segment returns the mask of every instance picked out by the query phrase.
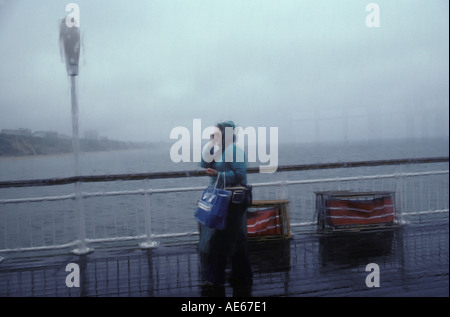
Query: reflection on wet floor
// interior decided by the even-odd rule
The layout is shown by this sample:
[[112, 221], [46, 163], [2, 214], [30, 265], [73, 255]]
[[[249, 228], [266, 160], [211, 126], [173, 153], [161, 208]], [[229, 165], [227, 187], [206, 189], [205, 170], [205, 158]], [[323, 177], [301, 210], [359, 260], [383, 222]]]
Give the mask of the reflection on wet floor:
[[[325, 234], [312, 233], [294, 235], [292, 239], [250, 243], [250, 258], [254, 274], [252, 283], [234, 285], [227, 282], [220, 290], [202, 286], [202, 261], [194, 243], [161, 246], [151, 250], [143, 250], [133, 247], [122, 247], [96, 248], [95, 252], [84, 256], [76, 256], [69, 253], [55, 255], [39, 253], [25, 255], [7, 254], [0, 266], [0, 296], [170, 296], [189, 297], [212, 296], [252, 296], [256, 297], [271, 296], [449, 296], [449, 261], [448, 222], [443, 224], [407, 225], [401, 227], [359, 232], [345, 232]], [[368, 287], [365, 280], [369, 273], [365, 266], [370, 263], [377, 263], [380, 274], [380, 287]], [[66, 269], [68, 263], [79, 264], [80, 287], [66, 287], [66, 279], [69, 273]]]

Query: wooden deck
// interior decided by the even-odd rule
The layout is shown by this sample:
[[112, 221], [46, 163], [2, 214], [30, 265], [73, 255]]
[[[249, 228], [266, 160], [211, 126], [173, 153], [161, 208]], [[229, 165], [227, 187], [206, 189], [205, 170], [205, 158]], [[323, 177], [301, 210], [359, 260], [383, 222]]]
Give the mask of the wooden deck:
[[[93, 297], [187, 297], [192, 298], [206, 296], [287, 297], [316, 296], [320, 297], [341, 296], [449, 296], [449, 222], [441, 224], [406, 225], [396, 228], [362, 232], [344, 232], [329, 234], [294, 234], [290, 240], [255, 242], [250, 243], [250, 256], [254, 275], [252, 287], [231, 287], [228, 282], [222, 289], [211, 290], [202, 287], [201, 260], [194, 243], [168, 245], [164, 244], [152, 250], [142, 250], [134, 246], [104, 246], [85, 256], [73, 256], [69, 251], [21, 253], [1, 254], [5, 258], [0, 265], [0, 297], [88, 296]], [[369, 272], [365, 270], [368, 263], [377, 263], [380, 271], [380, 287], [369, 288], [365, 282]], [[80, 287], [68, 287], [65, 280], [70, 273], [65, 267], [70, 263], [76, 263], [80, 270]]]

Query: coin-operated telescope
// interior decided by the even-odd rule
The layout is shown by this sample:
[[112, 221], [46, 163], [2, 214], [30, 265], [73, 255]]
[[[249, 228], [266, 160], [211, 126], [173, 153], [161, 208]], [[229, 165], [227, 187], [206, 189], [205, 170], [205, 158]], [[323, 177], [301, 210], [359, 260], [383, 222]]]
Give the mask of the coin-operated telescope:
[[69, 76], [78, 76], [79, 66], [78, 68], [79, 60], [81, 43], [80, 36], [80, 29], [77, 21], [70, 23], [67, 22], [67, 18], [61, 19], [60, 30], [60, 49], [62, 57], [65, 61], [67, 72]]
[[[59, 38], [61, 55], [66, 65], [67, 74], [70, 76], [71, 88], [72, 129], [72, 144], [75, 161], [75, 175], [79, 177], [80, 173], [79, 155], [80, 151], [79, 136], [78, 113], [78, 102], [76, 86], [76, 77], [79, 72], [79, 59], [81, 46], [79, 20], [76, 16], [68, 15], [68, 17], [62, 19], [59, 28], [60, 34]], [[77, 181], [75, 184], [75, 192], [77, 216], [77, 231], [79, 246], [71, 252], [75, 254], [80, 255], [92, 252], [92, 250], [86, 246], [85, 224], [83, 200], [81, 193], [81, 183]], [[67, 8], [70, 8], [70, 3]]]

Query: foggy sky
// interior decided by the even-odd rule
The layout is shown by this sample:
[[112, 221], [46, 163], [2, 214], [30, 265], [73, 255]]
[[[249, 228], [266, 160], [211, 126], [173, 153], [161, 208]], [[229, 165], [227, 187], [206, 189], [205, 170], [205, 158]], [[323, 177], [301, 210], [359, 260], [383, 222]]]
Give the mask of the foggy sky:
[[[169, 141], [170, 130], [180, 125], [192, 129], [192, 119], [202, 119], [203, 128], [224, 120], [233, 120], [242, 127], [278, 127], [280, 142], [301, 141], [369, 140], [383, 138], [448, 136], [449, 123], [449, 5], [447, 0], [406, 0], [402, 1], [322, 0], [308, 1], [290, 0], [186, 0], [124, 1], [0, 0], [0, 129], [29, 128], [33, 130], [51, 130], [71, 135], [70, 84], [58, 47], [58, 22], [66, 16], [65, 5], [72, 1], [80, 6], [80, 23], [83, 42], [78, 80], [80, 132], [93, 129], [112, 139], [142, 141]], [[366, 5], [372, 1], [380, 7], [380, 28], [366, 27]]]

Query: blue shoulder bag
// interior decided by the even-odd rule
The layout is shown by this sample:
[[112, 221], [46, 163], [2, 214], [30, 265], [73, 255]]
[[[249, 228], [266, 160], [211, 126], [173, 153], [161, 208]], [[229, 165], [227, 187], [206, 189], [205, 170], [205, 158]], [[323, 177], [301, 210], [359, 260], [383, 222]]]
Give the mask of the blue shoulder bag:
[[[194, 216], [201, 224], [211, 228], [222, 230], [226, 227], [226, 221], [228, 210], [230, 200], [232, 192], [228, 190], [217, 188], [218, 181], [221, 173], [219, 173], [216, 181], [214, 186], [210, 185], [204, 191], [200, 200], [198, 201], [196, 210]], [[223, 173], [224, 181], [225, 185], [225, 173]]]

